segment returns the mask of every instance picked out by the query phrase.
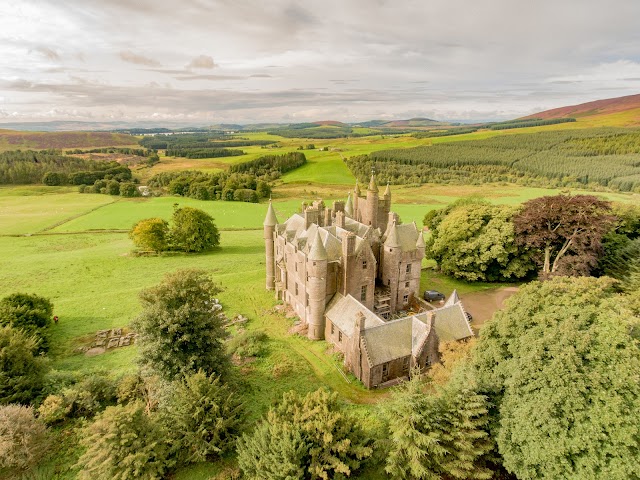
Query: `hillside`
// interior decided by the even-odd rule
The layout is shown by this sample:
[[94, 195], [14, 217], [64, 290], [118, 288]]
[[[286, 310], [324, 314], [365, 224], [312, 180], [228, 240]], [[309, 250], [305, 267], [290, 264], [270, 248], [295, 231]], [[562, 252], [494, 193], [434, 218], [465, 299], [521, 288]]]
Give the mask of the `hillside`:
[[537, 113], [521, 118], [524, 119], [543, 119], [576, 118], [578, 123], [587, 124], [582, 126], [633, 126], [640, 125], [640, 94], [628, 96], [599, 100], [571, 106], [561, 107]]
[[0, 129], [0, 151], [14, 150], [19, 149], [33, 149], [37, 150], [44, 149], [87, 148], [92, 148], [116, 146], [133, 146], [138, 144], [138, 138], [127, 134], [104, 132], [32, 132], [8, 130]]

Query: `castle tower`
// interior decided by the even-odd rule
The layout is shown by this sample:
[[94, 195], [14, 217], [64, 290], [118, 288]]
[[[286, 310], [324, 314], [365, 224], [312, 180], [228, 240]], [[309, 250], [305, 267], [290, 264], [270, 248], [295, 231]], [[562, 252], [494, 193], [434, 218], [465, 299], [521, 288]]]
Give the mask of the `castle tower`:
[[274, 243], [274, 239], [275, 227], [278, 223], [271, 201], [270, 201], [265, 219], [263, 223], [266, 257], [266, 289], [271, 290], [275, 289], [275, 266]]
[[364, 214], [362, 222], [363, 224], [372, 226], [374, 228], [378, 228], [378, 217], [379, 195], [379, 190], [375, 178], [375, 174], [372, 174], [369, 185], [367, 189], [366, 206], [366, 217]]
[[308, 279], [307, 283], [308, 303], [307, 311], [308, 329], [308, 338], [314, 340], [320, 340], [324, 339], [325, 322], [326, 292], [326, 288], [328, 257], [327, 253], [318, 230], [308, 255], [307, 256], [307, 267]]
[[396, 224], [394, 221], [389, 230], [389, 233], [381, 249], [382, 277], [383, 282], [390, 290], [390, 308], [392, 312], [396, 312], [398, 301], [398, 288], [400, 273], [398, 266], [402, 255], [402, 251], [398, 236]]
[[349, 193], [348, 196], [344, 209], [344, 213], [351, 218], [355, 218], [354, 213], [354, 205], [352, 201], [351, 193]]
[[361, 209], [362, 203], [360, 200], [360, 196], [361, 192], [358, 181], [356, 179], [356, 183], [354, 188], [353, 203], [353, 213], [352, 218], [357, 221], [361, 221], [361, 216], [362, 214]]

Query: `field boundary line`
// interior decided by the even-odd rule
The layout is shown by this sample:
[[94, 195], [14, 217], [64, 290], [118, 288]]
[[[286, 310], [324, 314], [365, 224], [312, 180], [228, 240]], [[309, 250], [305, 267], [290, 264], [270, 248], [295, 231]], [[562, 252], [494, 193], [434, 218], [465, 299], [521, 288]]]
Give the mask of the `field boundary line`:
[[120, 200], [111, 200], [113, 201], [100, 205], [76, 215], [67, 218], [55, 223], [34, 233], [36, 234], [41, 234], [48, 231], [52, 230], [68, 222], [89, 214], [103, 207], [117, 203]]

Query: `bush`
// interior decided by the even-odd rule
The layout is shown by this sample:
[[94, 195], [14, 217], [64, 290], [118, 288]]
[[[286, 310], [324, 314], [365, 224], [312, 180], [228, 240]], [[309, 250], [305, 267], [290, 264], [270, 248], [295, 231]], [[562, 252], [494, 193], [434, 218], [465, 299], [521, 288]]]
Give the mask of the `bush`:
[[138, 190], [136, 185], [134, 183], [130, 182], [124, 182], [120, 184], [120, 194], [122, 197], [126, 197], [130, 198], [139, 196]]
[[38, 414], [39, 418], [49, 425], [60, 423], [66, 419], [69, 413], [68, 405], [63, 397], [59, 395], [48, 395], [38, 409]]
[[235, 355], [240, 358], [257, 357], [264, 355], [266, 348], [265, 342], [269, 339], [266, 333], [262, 331], [252, 331], [250, 332], [244, 332], [233, 337], [227, 344], [227, 350], [230, 354]]
[[256, 203], [259, 201], [257, 192], [253, 190], [247, 189], [238, 189], [233, 192], [233, 200], [238, 201]]
[[48, 445], [46, 428], [42, 422], [35, 418], [32, 408], [18, 405], [0, 406], [0, 468], [25, 469], [37, 463], [46, 451]]
[[8, 325], [0, 327], [0, 404], [17, 403], [27, 404], [39, 395], [43, 388], [46, 365], [45, 360], [37, 354], [38, 346], [38, 341], [34, 336], [29, 336], [23, 332]]
[[0, 325], [10, 325], [36, 337], [40, 342], [39, 346], [40, 350], [45, 351], [48, 349], [48, 337], [46, 330], [50, 325], [53, 312], [53, 304], [46, 298], [33, 294], [16, 293], [4, 297], [0, 302]]
[[191, 463], [211, 460], [229, 450], [235, 441], [242, 416], [242, 411], [239, 399], [226, 385], [222, 384], [219, 377], [209, 376], [200, 371], [175, 384], [167, 401], [162, 407], [162, 418], [167, 430], [171, 432], [171, 443], [181, 461], [185, 463]]
[[59, 186], [64, 184], [68, 181], [64, 174], [55, 172], [48, 172], [43, 175], [42, 183], [48, 186]]
[[166, 440], [166, 432], [155, 420], [144, 413], [144, 404], [137, 402], [123, 406], [109, 407], [91, 424], [84, 430], [81, 445], [86, 449], [76, 465], [81, 468], [79, 478], [83, 480], [127, 480], [132, 478], [151, 479], [161, 478], [170, 466], [168, 446]]
[[114, 180], [110, 180], [107, 184], [106, 189], [106, 193], [110, 195], [120, 195], [120, 184], [118, 181]]

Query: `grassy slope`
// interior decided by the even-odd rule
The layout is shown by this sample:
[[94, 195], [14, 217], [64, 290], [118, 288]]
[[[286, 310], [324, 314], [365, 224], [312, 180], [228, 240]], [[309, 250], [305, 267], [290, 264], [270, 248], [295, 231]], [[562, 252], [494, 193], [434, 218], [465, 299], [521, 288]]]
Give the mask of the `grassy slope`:
[[37, 150], [42, 149], [96, 148], [110, 146], [138, 146], [138, 137], [124, 134], [105, 132], [37, 132], [19, 131], [0, 129], [0, 152], [10, 150], [23, 149], [33, 149]]

